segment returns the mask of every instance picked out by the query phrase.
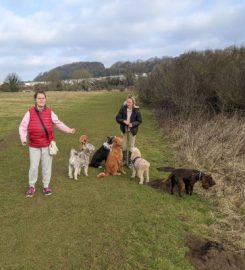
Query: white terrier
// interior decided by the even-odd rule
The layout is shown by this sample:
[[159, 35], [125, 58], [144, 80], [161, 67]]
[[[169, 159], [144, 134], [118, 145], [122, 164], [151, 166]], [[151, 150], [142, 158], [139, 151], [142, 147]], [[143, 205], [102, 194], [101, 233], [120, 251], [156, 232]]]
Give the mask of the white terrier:
[[145, 176], [146, 182], [149, 182], [149, 171], [150, 163], [141, 157], [141, 153], [139, 149], [135, 147], [132, 150], [131, 159], [133, 166], [133, 172], [131, 178], [135, 178], [136, 175], [136, 173], [140, 180], [139, 184], [143, 184]]

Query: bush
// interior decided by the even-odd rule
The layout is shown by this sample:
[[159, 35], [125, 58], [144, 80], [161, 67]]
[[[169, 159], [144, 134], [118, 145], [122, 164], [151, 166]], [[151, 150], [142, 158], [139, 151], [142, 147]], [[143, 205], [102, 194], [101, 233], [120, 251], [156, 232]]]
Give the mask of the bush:
[[245, 110], [245, 90], [244, 92], [245, 83], [244, 79], [245, 75], [245, 48], [239, 48], [232, 47], [222, 50], [199, 52], [191, 52], [184, 54], [177, 58], [164, 61], [155, 67], [149, 77], [139, 80], [139, 96], [144, 102], [151, 103], [157, 103], [157, 106], [161, 107], [161, 104], [165, 104], [166, 100], [175, 105], [174, 107], [185, 113], [187, 117], [191, 114], [204, 109], [216, 113], [222, 111]]
[[20, 90], [21, 82], [20, 78], [19, 77], [16, 73], [12, 73], [8, 74], [4, 81], [4, 83], [5, 84], [1, 85], [0, 90], [6, 92], [18, 92]]

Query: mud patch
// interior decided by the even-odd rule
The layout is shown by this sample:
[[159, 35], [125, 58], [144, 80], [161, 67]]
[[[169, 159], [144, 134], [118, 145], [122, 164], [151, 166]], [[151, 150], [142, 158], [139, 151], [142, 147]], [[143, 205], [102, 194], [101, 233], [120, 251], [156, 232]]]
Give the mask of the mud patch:
[[186, 243], [189, 249], [187, 256], [193, 265], [197, 270], [241, 270], [245, 269], [245, 260], [244, 256], [239, 255], [231, 251], [225, 249], [222, 244], [212, 241], [196, 236], [192, 235], [193, 236], [188, 236]]
[[155, 189], [157, 189], [161, 191], [169, 192], [169, 181], [167, 180], [160, 179], [156, 179], [151, 181], [147, 184], [151, 187]]

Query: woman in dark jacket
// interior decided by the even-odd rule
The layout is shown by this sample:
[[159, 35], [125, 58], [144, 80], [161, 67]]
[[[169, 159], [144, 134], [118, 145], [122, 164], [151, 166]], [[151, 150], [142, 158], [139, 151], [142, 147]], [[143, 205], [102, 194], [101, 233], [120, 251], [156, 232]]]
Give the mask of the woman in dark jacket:
[[[116, 121], [120, 124], [120, 128], [123, 134], [123, 159], [126, 163], [128, 157], [128, 160], [128, 164], [130, 164], [130, 159], [133, 146], [134, 148], [136, 135], [138, 131], [138, 126], [142, 123], [142, 119], [140, 111], [138, 106], [136, 106], [135, 99], [133, 96], [129, 95], [126, 101], [120, 109], [116, 117]], [[127, 158], [127, 145], [129, 150], [128, 154]]]

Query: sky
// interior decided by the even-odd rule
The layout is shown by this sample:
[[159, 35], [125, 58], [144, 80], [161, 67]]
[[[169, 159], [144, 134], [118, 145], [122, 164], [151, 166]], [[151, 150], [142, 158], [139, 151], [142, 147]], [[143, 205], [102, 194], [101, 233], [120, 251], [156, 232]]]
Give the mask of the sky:
[[245, 45], [245, 0], [147, 0], [32, 0], [0, 0], [0, 82], [4, 80], [9, 73], [15, 72], [23, 81], [32, 80], [40, 73], [61, 65], [81, 61], [100, 61], [107, 67], [118, 61], [127, 61], [146, 60], [152, 57], [176, 56], [189, 51], [200, 51], [208, 49], [221, 49], [231, 46], [241, 47]]

